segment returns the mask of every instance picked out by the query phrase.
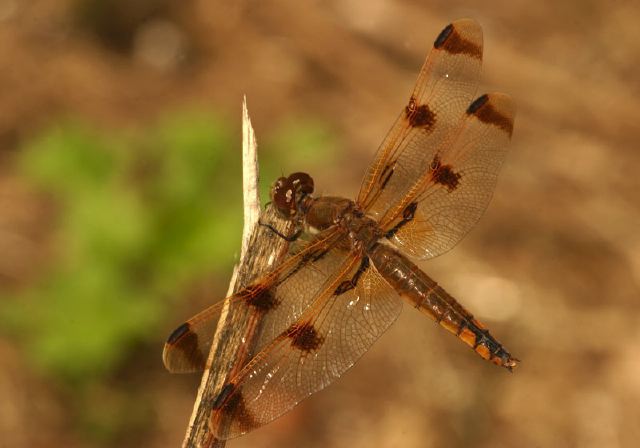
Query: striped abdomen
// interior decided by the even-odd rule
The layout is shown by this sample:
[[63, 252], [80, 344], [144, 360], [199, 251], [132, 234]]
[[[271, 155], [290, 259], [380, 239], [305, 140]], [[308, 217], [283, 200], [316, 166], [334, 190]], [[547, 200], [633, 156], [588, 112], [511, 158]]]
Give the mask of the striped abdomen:
[[392, 248], [378, 243], [372, 248], [368, 254], [372, 263], [378, 271], [385, 279], [404, 299], [429, 316], [468, 345], [483, 358], [510, 370], [517, 365], [518, 360], [511, 357], [510, 353], [490, 334], [488, 330], [449, 294], [406, 257]]

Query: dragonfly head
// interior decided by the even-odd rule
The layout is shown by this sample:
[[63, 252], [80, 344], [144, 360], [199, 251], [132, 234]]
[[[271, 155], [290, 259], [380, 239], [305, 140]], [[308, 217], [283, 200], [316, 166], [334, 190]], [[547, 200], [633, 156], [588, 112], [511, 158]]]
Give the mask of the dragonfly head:
[[287, 177], [280, 177], [273, 185], [270, 192], [271, 200], [280, 216], [285, 219], [290, 220], [294, 218], [300, 213], [307, 211], [305, 206], [314, 190], [314, 182], [309, 174], [301, 172], [296, 172]]

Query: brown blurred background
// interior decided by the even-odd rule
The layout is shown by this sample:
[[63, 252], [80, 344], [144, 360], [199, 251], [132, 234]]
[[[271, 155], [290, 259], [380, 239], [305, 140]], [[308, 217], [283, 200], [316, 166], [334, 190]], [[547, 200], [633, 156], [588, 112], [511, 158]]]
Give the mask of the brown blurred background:
[[439, 30], [453, 19], [473, 16], [486, 32], [482, 90], [501, 90], [514, 96], [519, 108], [512, 146], [490, 208], [476, 229], [453, 251], [422, 266], [487, 325], [523, 363], [512, 375], [485, 362], [414, 310], [408, 308], [388, 333], [343, 378], [270, 425], [228, 444], [232, 447], [634, 447], [640, 438], [640, 180], [639, 124], [640, 4], [629, 1], [431, 1], [259, 1], [218, 2], [202, 0], [0, 0], [0, 447], [173, 447], [182, 441], [199, 380], [198, 376], [171, 376], [163, 370], [160, 354], [166, 334], [184, 319], [223, 295], [240, 245], [240, 104], [245, 92], [259, 143], [264, 190], [276, 176], [294, 169], [312, 172], [320, 192], [353, 197], [369, 160], [407, 98], [421, 64]]

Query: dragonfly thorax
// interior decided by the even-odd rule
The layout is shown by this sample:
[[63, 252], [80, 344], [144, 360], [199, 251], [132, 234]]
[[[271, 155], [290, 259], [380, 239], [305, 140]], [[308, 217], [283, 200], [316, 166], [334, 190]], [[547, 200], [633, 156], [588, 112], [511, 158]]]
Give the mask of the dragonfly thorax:
[[365, 215], [355, 202], [351, 200], [339, 197], [326, 196], [312, 199], [309, 204], [305, 219], [307, 225], [318, 230], [324, 230], [334, 226], [341, 228], [344, 233], [349, 235], [352, 247], [358, 247], [365, 250], [377, 242], [383, 235], [377, 222]]

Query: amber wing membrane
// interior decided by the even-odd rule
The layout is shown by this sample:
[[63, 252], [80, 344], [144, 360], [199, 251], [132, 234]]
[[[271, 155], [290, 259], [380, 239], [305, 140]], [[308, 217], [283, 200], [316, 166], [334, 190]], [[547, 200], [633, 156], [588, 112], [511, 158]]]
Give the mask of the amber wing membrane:
[[322, 389], [339, 377], [357, 361], [395, 320], [401, 311], [402, 303], [396, 291], [388, 285], [373, 267], [355, 255], [343, 265], [342, 274], [333, 278], [307, 311], [249, 363], [242, 371], [225, 386], [215, 403], [212, 418], [212, 427], [217, 429], [216, 437], [223, 439], [239, 436], [273, 420], [289, 410], [306, 397]]
[[250, 352], [257, 353], [299, 318], [320, 292], [322, 286], [327, 280], [334, 278], [349, 254], [334, 247], [336, 242], [341, 236], [339, 232], [330, 229], [317, 235], [309, 241], [300, 243], [288, 258], [272, 272], [227, 299], [211, 306], [179, 326], [170, 336], [165, 344], [163, 355], [163, 360], [166, 368], [173, 373], [181, 373], [197, 371], [204, 368], [219, 314], [224, 305], [249, 307], [259, 320], [260, 327]]
[[429, 258], [442, 254], [456, 245], [478, 220], [484, 212], [493, 194], [499, 171], [506, 154], [514, 123], [515, 105], [509, 96], [499, 93], [492, 93], [481, 96], [469, 106], [459, 121], [459, 125], [446, 143], [430, 152], [432, 162], [422, 175], [397, 203], [384, 214], [379, 223], [396, 245], [412, 256], [422, 259]]
[[[259, 319], [258, 337], [250, 352], [255, 355], [222, 389], [212, 404], [211, 429], [218, 439], [227, 439], [246, 433], [279, 417], [309, 395], [326, 387], [353, 365], [394, 321], [400, 313], [402, 304], [397, 291], [380, 274], [359, 249], [349, 253], [350, 237], [335, 226], [294, 247], [289, 257], [271, 273], [234, 295], [200, 313], [176, 329], [165, 344], [163, 358], [166, 368], [173, 372], [195, 371], [204, 367], [218, 314], [224, 305], [248, 307]], [[502, 94], [487, 94], [474, 100], [482, 58], [482, 30], [474, 20], [459, 20], [446, 27], [436, 39], [407, 105], [383, 142], [365, 178], [357, 199], [358, 205], [379, 222], [387, 237], [409, 254], [421, 258], [434, 257], [453, 247], [480, 217], [489, 202], [512, 130], [515, 109], [510, 98]], [[484, 357], [511, 369], [515, 362], [476, 320], [431, 280], [424, 276], [424, 300], [416, 295], [412, 301]], [[436, 313], [426, 307], [431, 303], [447, 303], [449, 311]], [[459, 316], [460, 325], [450, 316]]]
[[482, 30], [478, 23], [469, 19], [462, 19], [449, 24], [439, 35], [419, 74], [418, 80], [407, 104], [379, 148], [374, 161], [366, 174], [357, 199], [358, 204], [377, 220], [404, 198], [407, 193], [429, 167], [438, 148], [442, 147], [456, 129], [460, 120], [476, 92], [482, 59]]

